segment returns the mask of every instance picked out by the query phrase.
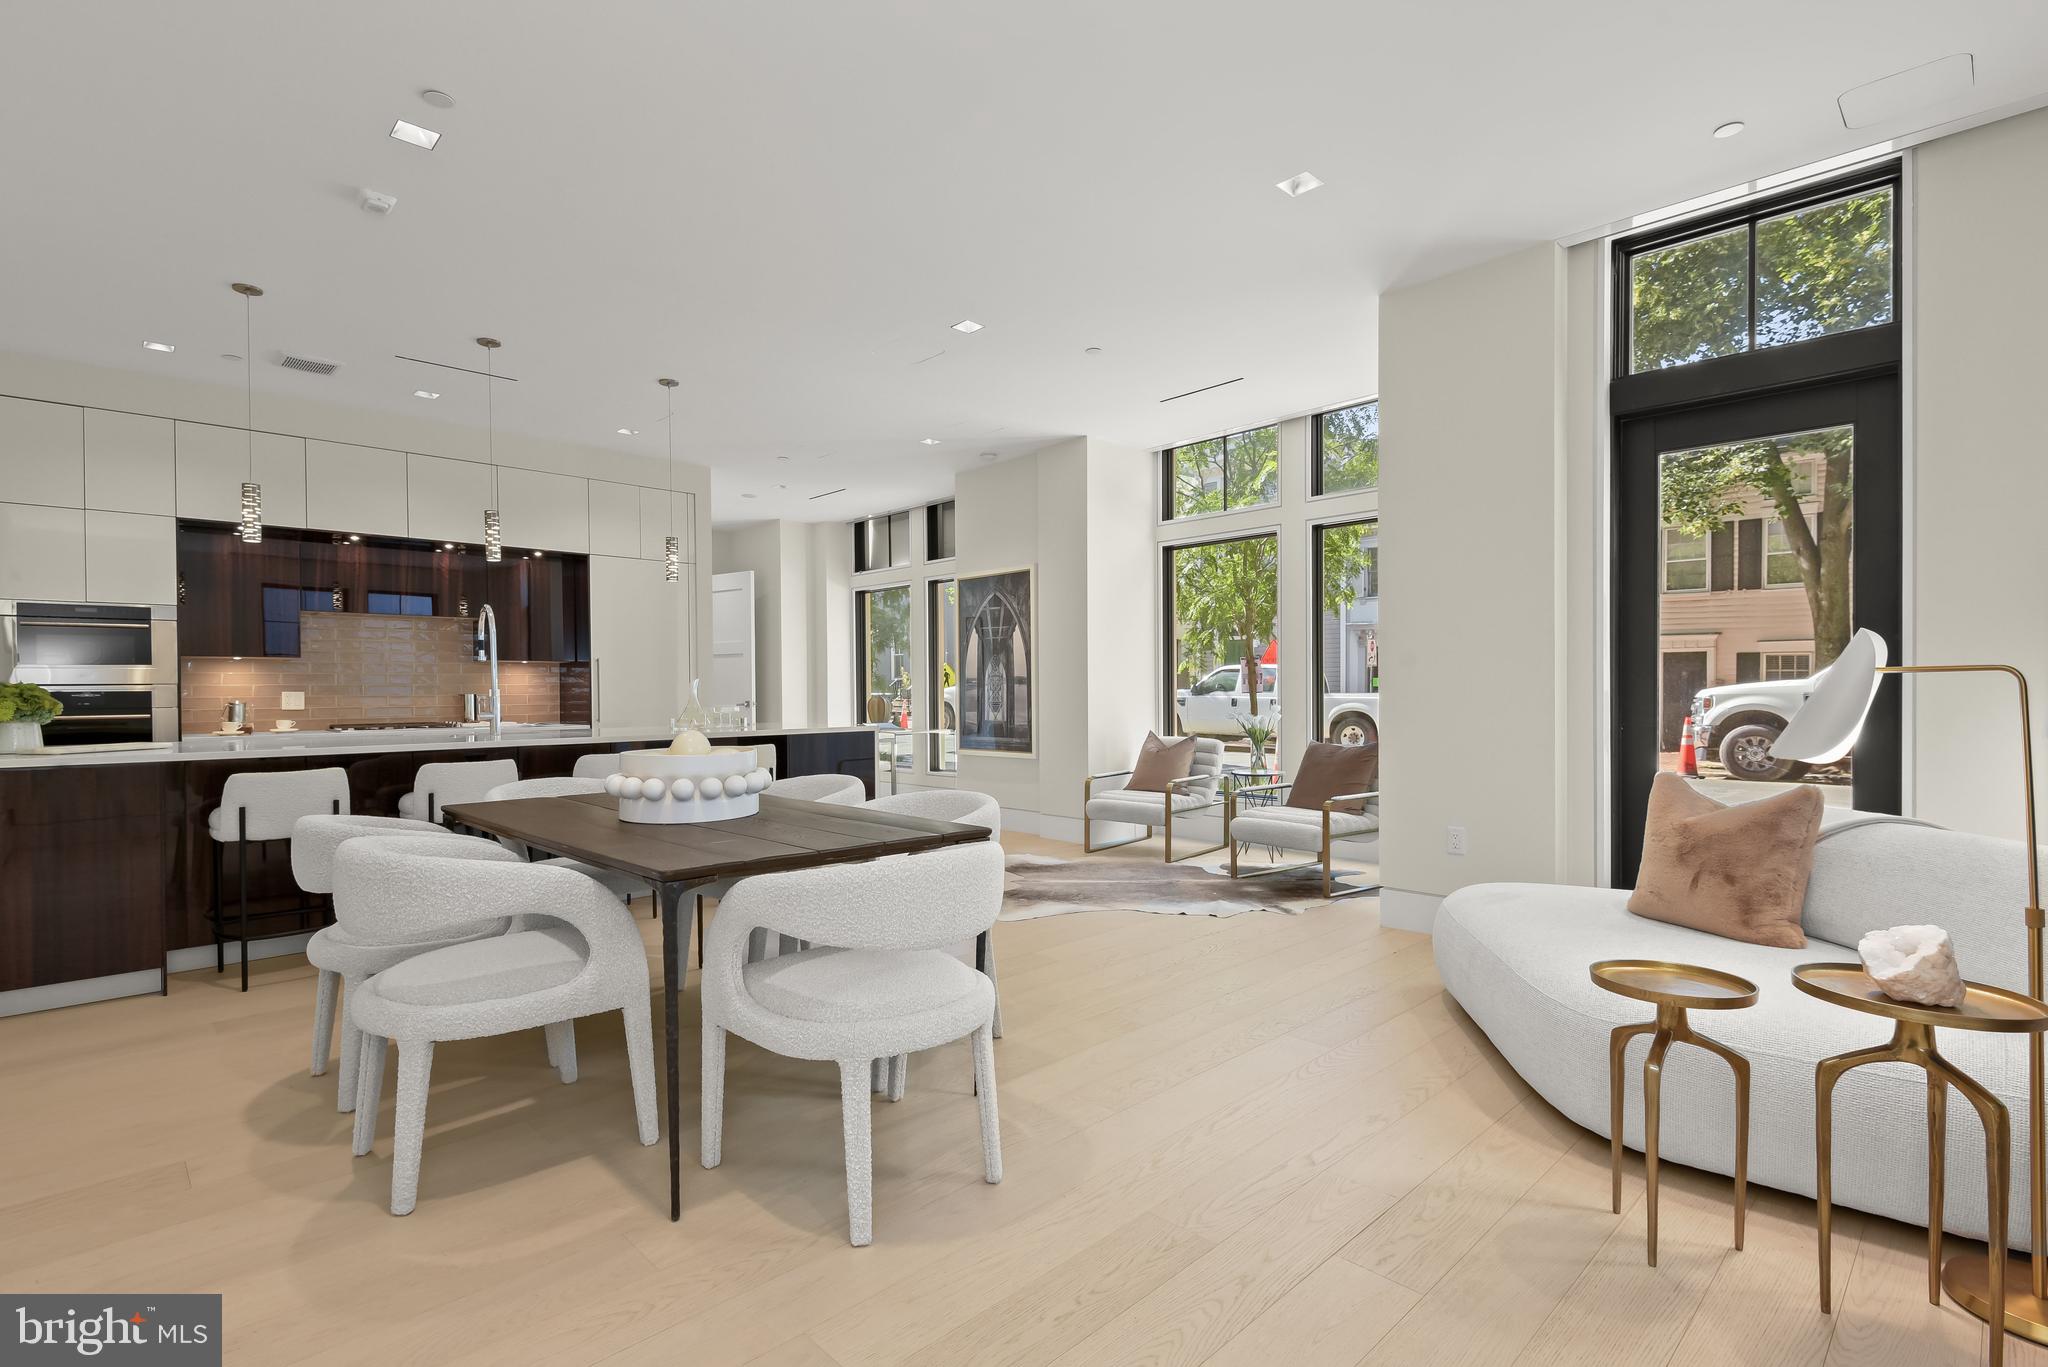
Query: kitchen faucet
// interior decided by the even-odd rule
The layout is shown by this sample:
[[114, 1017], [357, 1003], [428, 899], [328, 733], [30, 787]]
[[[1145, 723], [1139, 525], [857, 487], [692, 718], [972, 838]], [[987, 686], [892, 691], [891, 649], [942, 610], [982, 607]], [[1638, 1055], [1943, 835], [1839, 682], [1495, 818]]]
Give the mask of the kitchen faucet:
[[502, 698], [500, 690], [498, 646], [494, 610], [487, 602], [482, 607], [476, 624], [475, 643], [479, 656], [488, 659], [490, 674], [490, 689], [488, 694], [490, 733], [494, 740], [502, 737]]

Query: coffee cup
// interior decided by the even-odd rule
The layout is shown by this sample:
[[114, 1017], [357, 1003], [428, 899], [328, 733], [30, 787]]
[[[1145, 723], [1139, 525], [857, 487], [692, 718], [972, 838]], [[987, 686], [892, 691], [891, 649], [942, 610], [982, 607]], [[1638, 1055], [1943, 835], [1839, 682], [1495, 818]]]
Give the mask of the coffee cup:
[[273, 722], [273, 729], [277, 731], [293, 731], [297, 729], [297, 721], [280, 719]]

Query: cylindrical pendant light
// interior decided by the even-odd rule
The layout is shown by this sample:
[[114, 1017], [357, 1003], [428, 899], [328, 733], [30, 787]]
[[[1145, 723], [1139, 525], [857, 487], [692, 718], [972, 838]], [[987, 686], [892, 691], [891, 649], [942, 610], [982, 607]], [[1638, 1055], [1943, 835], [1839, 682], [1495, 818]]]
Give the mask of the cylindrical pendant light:
[[241, 487], [238, 535], [243, 543], [256, 544], [263, 540], [261, 509], [261, 490], [253, 472], [253, 393], [252, 300], [265, 292], [258, 285], [236, 282], [230, 287], [245, 300], [245, 431], [246, 477]]
[[666, 536], [664, 558], [666, 583], [680, 583], [680, 566], [679, 537], [674, 534], [673, 513], [673, 391], [679, 382], [672, 378], [663, 377], [657, 381], [667, 392], [667, 462], [669, 498], [669, 518], [670, 534]]
[[495, 380], [493, 368], [493, 352], [503, 344], [495, 338], [477, 337], [476, 343], [485, 350], [487, 385], [487, 454], [491, 475], [491, 495], [489, 503], [483, 514], [483, 538], [486, 562], [495, 563], [502, 561], [501, 523], [498, 494], [498, 480], [494, 454], [494, 400]]

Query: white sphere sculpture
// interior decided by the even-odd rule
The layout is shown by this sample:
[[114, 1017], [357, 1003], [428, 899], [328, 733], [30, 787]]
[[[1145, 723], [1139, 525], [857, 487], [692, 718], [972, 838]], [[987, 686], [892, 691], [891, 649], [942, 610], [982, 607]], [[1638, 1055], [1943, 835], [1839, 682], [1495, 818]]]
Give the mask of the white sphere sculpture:
[[622, 775], [615, 772], [604, 779], [604, 789], [610, 796], [617, 797], [621, 795], [624, 780]]
[[643, 780], [637, 777], [625, 776], [622, 779], [620, 796], [629, 799], [637, 799], [641, 796], [643, 788]]
[[706, 777], [699, 782], [698, 789], [701, 798], [712, 799], [721, 796], [723, 792], [723, 784], [721, 780], [715, 777]]
[[642, 788], [641, 795], [642, 799], [652, 801], [661, 801], [666, 795], [666, 786], [663, 780], [659, 778], [647, 778], [642, 781]]
[[758, 793], [764, 790], [771, 780], [769, 773], [766, 769], [755, 769], [746, 776], [746, 791], [753, 793]]
[[748, 791], [746, 774], [734, 774], [726, 777], [723, 786], [725, 795], [729, 797], [739, 797]]

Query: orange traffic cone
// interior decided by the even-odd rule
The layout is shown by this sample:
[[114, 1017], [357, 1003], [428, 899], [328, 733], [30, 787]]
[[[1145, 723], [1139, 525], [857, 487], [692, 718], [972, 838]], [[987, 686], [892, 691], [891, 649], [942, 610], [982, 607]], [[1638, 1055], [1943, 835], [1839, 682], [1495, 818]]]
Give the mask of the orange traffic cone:
[[1699, 777], [1693, 720], [1688, 715], [1683, 725], [1679, 755], [1679, 774], [1685, 777]]

